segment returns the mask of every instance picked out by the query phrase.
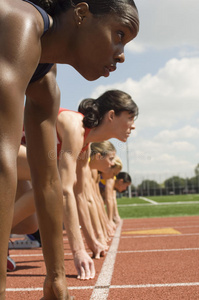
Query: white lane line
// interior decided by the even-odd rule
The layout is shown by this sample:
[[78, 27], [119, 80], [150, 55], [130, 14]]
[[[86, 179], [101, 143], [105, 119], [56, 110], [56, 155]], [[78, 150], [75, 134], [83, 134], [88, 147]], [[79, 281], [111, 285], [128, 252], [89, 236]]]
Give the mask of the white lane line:
[[[29, 254], [12, 254], [10, 251], [9, 254], [11, 257], [43, 257], [43, 254], [42, 253], [38, 254], [33, 254], [35, 253]], [[64, 253], [65, 256], [71, 256], [74, 254], [70, 253]], [[94, 254], [91, 252], [87, 251], [88, 254]], [[22, 249], [18, 249], [16, 250], [20, 250]], [[30, 250], [32, 250], [31, 248]]]
[[114, 266], [116, 258], [117, 250], [119, 245], [121, 230], [123, 222], [123, 220], [117, 228], [111, 245], [104, 261], [101, 271], [99, 275], [92, 294], [90, 300], [102, 300], [100, 299], [106, 300], [108, 296], [109, 292], [109, 288], [111, 283], [112, 275], [114, 270]]
[[159, 206], [164, 205], [180, 205], [178, 204], [182, 205], [195, 204], [199, 204], [199, 201], [189, 201], [185, 202], [181, 201], [175, 202], [159, 202], [159, 203], [147, 198], [141, 197], [139, 198], [148, 202], [151, 202], [149, 203], [143, 203], [137, 204], [139, 203], [131, 204], [120, 204], [116, 205], [119, 207], [123, 207], [138, 206], [144, 206], [159, 205]]
[[184, 251], [199, 251], [199, 248], [181, 248], [177, 249], [159, 249], [143, 250], [136, 250], [120, 251], [116, 252], [121, 254], [125, 253], [123, 254], [130, 253], [142, 253], [157, 252], [170, 252], [177, 251], [175, 252]]
[[[128, 228], [126, 228], [122, 231], [138, 231], [143, 230], [164, 229], [169, 227], [170, 229], [171, 227], [175, 229], [178, 228], [176, 229], [183, 228], [198, 228], [199, 226], [199, 225], [194, 225], [180, 226], [173, 224], [169, 224], [168, 222], [167, 227], [163, 226], [163, 225], [161, 226], [160, 224], [154, 227], [139, 227], [137, 228], [132, 225], [134, 227]], [[128, 220], [127, 218], [126, 220]]]
[[144, 197], [139, 197], [139, 199], [141, 199], [147, 202], [149, 202], [156, 205], [157, 204], [159, 204], [157, 202], [148, 198]]
[[164, 237], [178, 237], [193, 236], [198, 236], [199, 234], [199, 233], [192, 233], [188, 234], [182, 234], [178, 235], [180, 234], [176, 235], [174, 234], [170, 235], [172, 234], [166, 235], [168, 234], [160, 235], [149, 235], [151, 234], [145, 235], [137, 235], [133, 236], [135, 235], [131, 236], [133, 235], [129, 236], [121, 236], [122, 239], [133, 238], [148, 238], [157, 237], [155, 238]]
[[115, 288], [119, 289], [123, 288], [127, 289], [128, 288], [156, 288], [161, 287], [159, 288], [166, 287], [176, 287], [193, 286], [199, 286], [199, 282], [191, 282], [189, 283], [176, 283], [160, 284], [154, 284], [132, 285], [112, 285], [109, 287], [113, 289]]
[[[40, 287], [36, 288], [8, 288], [7, 287], [6, 292], [22, 292], [37, 291], [43, 291], [43, 287]], [[77, 286], [75, 287], [68, 287], [69, 290], [79, 290], [92, 289], [95, 287], [93, 286]]]
[[[9, 251], [9, 255], [12, 257], [43, 257], [43, 254], [41, 253], [37, 254], [31, 253], [33, 254], [29, 253], [31, 254], [12, 254], [12, 251]], [[64, 253], [65, 256], [72, 256], [72, 253]], [[11, 249], [14, 250], [22, 250], [20, 249]], [[30, 249], [28, 250], [32, 250], [34, 249]]]
[[43, 287], [39, 288], [8, 288], [7, 287], [6, 292], [19, 292], [34, 291], [43, 291]]
[[[188, 283], [175, 283], [157, 284], [148, 284], [130, 285], [110, 285], [109, 289], [126, 289], [130, 288], [134, 289], [139, 288], [160, 288], [175, 287], [194, 286], [199, 286], [199, 282], [192, 282]], [[39, 287], [41, 288], [8, 288], [7, 287], [6, 292], [20, 292], [39, 291], [43, 291], [43, 287]], [[91, 286], [81, 286], [77, 287], [77, 286], [75, 287], [68, 287], [69, 290], [79, 290], [92, 289], [95, 287]], [[106, 298], [98, 298], [98, 300], [103, 300]], [[103, 289], [104, 288], [100, 289], [103, 290]]]

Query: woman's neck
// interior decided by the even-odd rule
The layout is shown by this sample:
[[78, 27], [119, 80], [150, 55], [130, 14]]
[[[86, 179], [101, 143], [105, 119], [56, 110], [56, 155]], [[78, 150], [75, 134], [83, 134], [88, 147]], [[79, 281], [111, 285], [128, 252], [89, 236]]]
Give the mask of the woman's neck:
[[111, 133], [108, 129], [107, 127], [103, 126], [97, 126], [99, 127], [92, 128], [89, 133], [87, 137], [85, 142], [87, 143], [96, 142], [102, 142], [109, 139], [113, 137]]

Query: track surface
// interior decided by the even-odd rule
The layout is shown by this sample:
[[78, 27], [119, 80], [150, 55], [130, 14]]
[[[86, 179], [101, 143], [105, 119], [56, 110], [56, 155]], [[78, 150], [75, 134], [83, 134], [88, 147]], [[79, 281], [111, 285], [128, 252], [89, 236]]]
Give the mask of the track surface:
[[[190, 217], [135, 219], [127, 219], [118, 227], [114, 237], [110, 244], [110, 247], [106, 257], [99, 260], [95, 260], [96, 274], [95, 279], [87, 281], [81, 281], [76, 279], [76, 271], [74, 265], [72, 256], [65, 233], [63, 233], [64, 239], [66, 275], [69, 288], [70, 294], [76, 296], [76, 300], [129, 300], [133, 299], [138, 300], [199, 300], [199, 216]], [[10, 250], [10, 256], [17, 262], [17, 270], [7, 275], [7, 300], [39, 300], [42, 296], [42, 287], [45, 276], [45, 268], [41, 248], [36, 249]]]

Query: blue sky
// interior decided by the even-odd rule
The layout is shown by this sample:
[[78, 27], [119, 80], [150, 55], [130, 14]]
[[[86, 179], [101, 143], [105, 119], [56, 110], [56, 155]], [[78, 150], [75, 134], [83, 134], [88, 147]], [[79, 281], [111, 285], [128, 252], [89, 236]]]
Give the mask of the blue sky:
[[57, 78], [61, 91], [61, 106], [69, 109], [76, 110], [80, 101], [88, 97], [97, 97], [106, 90], [116, 88], [126, 91], [130, 94], [139, 107], [140, 113], [136, 123], [136, 129], [128, 140], [129, 165], [127, 165], [127, 145], [116, 140], [111, 140], [116, 147], [117, 151], [123, 162], [123, 171], [129, 171], [135, 185], [148, 178], [161, 183], [164, 179], [174, 175], [185, 177], [190, 177], [194, 175], [194, 168], [199, 162], [199, 41], [199, 0], [169, 0], [165, 1], [155, 0], [137, 0], [136, 4], [138, 8], [140, 17], [140, 31], [136, 39], [127, 45], [125, 51], [126, 60], [123, 64], [119, 64], [116, 72], [112, 73], [108, 78], [101, 78], [93, 82], [87, 81], [73, 69], [69, 66], [63, 65], [58, 65], [58, 74]]

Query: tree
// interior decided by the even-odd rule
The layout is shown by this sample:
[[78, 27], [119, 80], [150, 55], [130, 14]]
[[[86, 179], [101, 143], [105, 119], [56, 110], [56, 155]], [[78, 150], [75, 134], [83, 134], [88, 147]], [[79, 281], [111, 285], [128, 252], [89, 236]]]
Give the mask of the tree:
[[164, 181], [165, 188], [173, 190], [185, 187], [186, 183], [186, 180], [183, 178], [178, 177], [180, 176], [174, 176], [172, 177], [171, 177]]
[[159, 187], [159, 185], [156, 181], [152, 180], [143, 180], [141, 184], [139, 185], [138, 186], [139, 189], [147, 190], [148, 189], [158, 189]]
[[198, 163], [194, 170], [196, 176], [199, 176], [199, 165]]
[[199, 183], [199, 179], [198, 176], [194, 176], [194, 177], [188, 179], [188, 183], [187, 186], [188, 184], [188, 189], [193, 189], [197, 187], [198, 187]]

